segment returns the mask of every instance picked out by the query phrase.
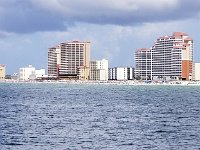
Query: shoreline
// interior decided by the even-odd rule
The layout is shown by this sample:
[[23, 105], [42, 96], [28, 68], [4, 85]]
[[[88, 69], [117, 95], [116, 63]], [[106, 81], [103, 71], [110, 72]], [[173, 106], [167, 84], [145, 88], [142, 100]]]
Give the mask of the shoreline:
[[103, 81], [95, 81], [89, 80], [85, 81], [79, 80], [43, 80], [45, 81], [29, 80], [25, 81], [19, 80], [0, 80], [0, 83], [49, 83], [54, 84], [58, 83], [67, 84], [87, 84], [104, 85], [185, 85], [200, 86], [200, 81], [164, 81], [166, 82], [160, 81], [140, 81], [136, 80], [118, 81], [113, 80]]

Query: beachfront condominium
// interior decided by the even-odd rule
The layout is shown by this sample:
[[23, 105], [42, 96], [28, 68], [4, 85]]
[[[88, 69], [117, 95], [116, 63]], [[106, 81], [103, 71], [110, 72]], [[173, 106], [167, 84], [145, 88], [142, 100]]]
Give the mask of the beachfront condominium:
[[[163, 36], [157, 39], [154, 44], [150, 49], [151, 70], [150, 73], [151, 79], [155, 80], [159, 79], [166, 80], [179, 80], [177, 79], [186, 80], [192, 80], [192, 73], [193, 53], [193, 42], [192, 38], [188, 36], [188, 34], [180, 32], [176, 32], [171, 36]], [[137, 72], [136, 76], [142, 74], [141, 72], [144, 71], [140, 68], [137, 68], [137, 65], [141, 62], [145, 62], [149, 60], [149, 58], [141, 57], [137, 58], [137, 52], [139, 51], [136, 51], [135, 57]], [[148, 68], [148, 62], [146, 68]]]
[[53, 47], [48, 49], [48, 75], [50, 78], [65, 79], [81, 79], [85, 80], [89, 79], [89, 72], [90, 52], [90, 47], [91, 43], [89, 42], [71, 41], [73, 42], [67, 42], [61, 43]]
[[135, 70], [131, 67], [115, 67], [113, 68], [109, 68], [108, 72], [108, 76], [109, 80], [132, 80], [134, 75], [133, 74], [133, 70]]
[[136, 61], [135, 68], [135, 78], [137, 79], [146, 80], [150, 80], [151, 78], [151, 50], [146, 48], [141, 48], [143, 49], [138, 49], [135, 53], [135, 63]]
[[108, 80], [108, 60], [104, 59], [100, 60], [98, 60], [90, 61], [90, 80], [100, 80], [100, 81], [104, 80], [104, 81]]
[[5, 76], [6, 72], [5, 74], [6, 70], [6, 66], [1, 64], [0, 65], [0, 80], [5, 79]]

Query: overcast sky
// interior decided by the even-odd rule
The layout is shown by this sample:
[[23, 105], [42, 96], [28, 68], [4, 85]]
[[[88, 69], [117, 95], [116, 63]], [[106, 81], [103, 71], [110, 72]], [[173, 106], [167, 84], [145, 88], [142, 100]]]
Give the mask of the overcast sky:
[[47, 54], [48, 48], [65, 41], [79, 40], [84, 41], [91, 41], [92, 45], [91, 50], [91, 59], [93, 60], [105, 58], [109, 60], [109, 67], [122, 66], [134, 66], [134, 52], [139, 48], [150, 48], [158, 37], [165, 35], [171, 35], [176, 31], [184, 32], [190, 35], [194, 41], [194, 61], [200, 62], [200, 8], [200, 0], [0, 0], [0, 64], [5, 64], [7, 67], [7, 73], [10, 74], [17, 72], [20, 67], [24, 67], [31, 64], [38, 69], [44, 68], [47, 69]]

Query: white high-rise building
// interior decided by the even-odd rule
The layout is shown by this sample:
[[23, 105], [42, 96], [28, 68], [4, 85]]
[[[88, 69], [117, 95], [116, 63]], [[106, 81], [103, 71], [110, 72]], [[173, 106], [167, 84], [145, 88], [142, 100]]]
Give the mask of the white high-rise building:
[[108, 80], [108, 60], [104, 59], [100, 60], [90, 61], [90, 80], [104, 80], [104, 81]]
[[135, 78], [137, 79], [146, 80], [150, 80], [151, 78], [151, 49], [141, 48], [143, 49], [138, 49], [135, 54], [135, 63], [136, 61], [135, 68]]
[[193, 40], [185, 33], [180, 32], [176, 32], [171, 36], [165, 36], [158, 38], [152, 48], [152, 78], [157, 78], [168, 79], [166, 78], [173, 79], [177, 79], [181, 78], [183, 80], [191, 80], [192, 78], [192, 72], [193, 52]]
[[142, 80], [146, 76], [151, 79], [155, 80], [159, 79], [164, 80], [176, 80], [180, 79], [185, 80], [192, 80], [192, 74], [193, 52], [193, 42], [192, 38], [187, 35], [186, 33], [178, 32], [174, 32], [172, 36], [163, 36], [158, 38], [150, 49], [136, 51], [135, 57], [136, 65], [136, 76], [140, 76]]

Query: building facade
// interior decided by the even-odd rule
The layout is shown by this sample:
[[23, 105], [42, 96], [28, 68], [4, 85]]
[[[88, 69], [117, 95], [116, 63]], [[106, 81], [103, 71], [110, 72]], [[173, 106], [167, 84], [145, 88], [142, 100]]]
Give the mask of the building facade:
[[[146, 72], [149, 77], [149, 68], [151, 73], [150, 76], [152, 80], [158, 80], [156, 79], [167, 80], [179, 80], [177, 79], [186, 80], [192, 80], [192, 74], [193, 52], [193, 40], [185, 33], [180, 32], [176, 32], [171, 36], [165, 36], [158, 38], [154, 44], [151, 49], [144, 52], [144, 56], [141, 56], [140, 52], [137, 51], [135, 55], [136, 65], [136, 72], [142, 79], [144, 74], [142, 73], [144, 69], [142, 68], [148, 68]], [[150, 57], [151, 62], [150, 68], [149, 65], [149, 55]], [[141, 63], [142, 61], [142, 67], [139, 67]], [[148, 52], [148, 57], [147, 55]]]
[[25, 80], [23, 81], [30, 80], [34, 80], [38, 78], [41, 78], [46, 77], [45, 73], [45, 69], [36, 70], [35, 67], [34, 67], [31, 65], [27, 66], [29, 67], [24, 67], [19, 69], [19, 80]]
[[193, 66], [193, 75], [192, 79], [195, 81], [200, 81], [200, 63], [194, 63]]
[[[58, 72], [59, 74], [58, 67], [59, 69], [58, 65], [60, 62], [57, 63], [57, 59], [58, 61], [57, 57], [58, 53], [60, 56], [60, 52], [59, 47], [60, 47], [59, 45], [51, 48], [49, 48], [48, 53], [48, 76], [52, 78], [57, 78], [58, 76]], [[60, 61], [60, 58], [59, 59]]]
[[104, 59], [100, 60], [90, 61], [90, 80], [104, 80], [104, 81], [108, 80], [108, 60]]
[[147, 80], [151, 80], [151, 69], [152, 71], [151, 64], [151, 49], [143, 48], [142, 49], [138, 49], [135, 53], [135, 77], [136, 79]]
[[5, 65], [1, 65], [0, 63], [0, 80], [5, 79], [6, 73], [6, 66]]
[[29, 67], [20, 68], [19, 71], [19, 80], [28, 80], [32, 79], [32, 76], [35, 75], [35, 67], [34, 67], [31, 65], [27, 66]]
[[108, 72], [109, 80], [132, 80], [133, 78], [133, 68], [131, 67], [116, 67], [112, 68], [109, 68], [109, 74]]
[[176, 32], [171, 36], [166, 36], [158, 38], [152, 48], [152, 77], [160, 78], [167, 79], [165, 78], [177, 79], [181, 78], [183, 80], [192, 80], [192, 72], [193, 52], [193, 40], [185, 33], [180, 32]]
[[35, 70], [35, 78], [37, 79], [47, 77], [45, 74], [45, 69], [38, 69], [40, 70]]
[[48, 77], [45, 75], [45, 69], [39, 69], [41, 70], [36, 70], [32, 73], [34, 74], [29, 75], [29, 80], [41, 79], [46, 78]]
[[55, 47], [49, 48], [48, 53], [48, 76], [60, 79], [70, 78], [77, 79], [89, 79], [89, 71], [90, 51], [90, 47], [91, 43], [90, 42], [86, 42], [72, 41], [73, 42], [69, 42], [61, 43]]

